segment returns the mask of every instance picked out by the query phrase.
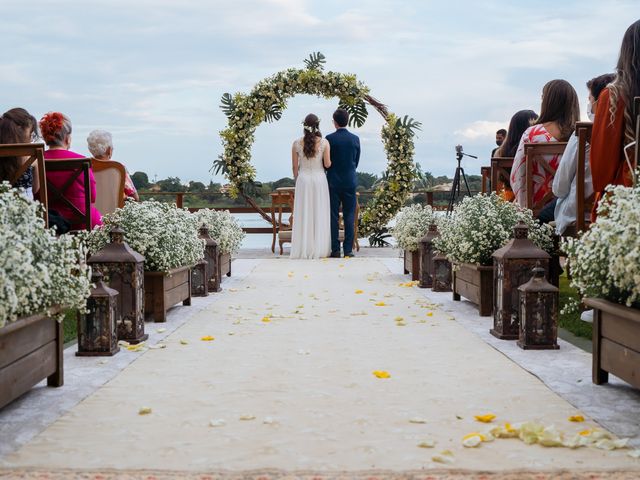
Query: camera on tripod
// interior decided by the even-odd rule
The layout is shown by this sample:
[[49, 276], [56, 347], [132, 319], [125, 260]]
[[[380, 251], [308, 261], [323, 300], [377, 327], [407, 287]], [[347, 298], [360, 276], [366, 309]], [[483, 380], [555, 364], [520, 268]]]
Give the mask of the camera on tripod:
[[450, 214], [453, 210], [454, 204], [459, 201], [463, 194], [461, 190], [462, 183], [463, 181], [466, 188], [467, 195], [471, 195], [467, 180], [467, 179], [461, 164], [463, 157], [466, 156], [477, 159], [477, 156], [464, 153], [462, 145], [456, 145], [455, 147], [457, 163], [457, 166], [449, 197], [449, 202], [447, 210], [447, 214]]

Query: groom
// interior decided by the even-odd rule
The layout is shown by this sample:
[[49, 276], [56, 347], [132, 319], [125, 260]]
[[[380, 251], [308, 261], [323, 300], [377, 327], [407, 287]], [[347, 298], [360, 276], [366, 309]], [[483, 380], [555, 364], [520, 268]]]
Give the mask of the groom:
[[340, 204], [342, 206], [344, 225], [344, 241], [343, 245], [344, 257], [353, 257], [354, 229], [354, 220], [356, 205], [356, 169], [359, 163], [360, 151], [360, 144], [359, 137], [349, 132], [346, 128], [349, 121], [349, 113], [343, 109], [337, 109], [333, 115], [333, 121], [336, 131], [326, 136], [330, 146], [331, 167], [327, 170], [327, 179], [329, 184], [331, 219], [331, 257], [340, 259], [339, 226], [339, 216]]

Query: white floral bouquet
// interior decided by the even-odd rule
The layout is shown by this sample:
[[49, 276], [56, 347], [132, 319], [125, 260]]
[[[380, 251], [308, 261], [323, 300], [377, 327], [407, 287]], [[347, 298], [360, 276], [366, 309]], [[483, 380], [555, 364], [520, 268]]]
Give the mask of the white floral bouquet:
[[58, 305], [64, 309], [85, 309], [86, 298], [90, 295], [89, 269], [84, 261], [85, 253], [81, 244], [76, 238], [65, 234], [57, 238], [54, 231], [46, 228], [42, 218], [43, 208], [40, 203], [27, 200], [19, 190], [12, 189], [6, 181], [0, 184], [0, 274], [0, 327], [19, 318], [43, 312]]
[[534, 218], [530, 210], [521, 208], [514, 203], [504, 201], [494, 193], [487, 195], [481, 194], [465, 198], [456, 205], [451, 216], [442, 219], [439, 229], [440, 235], [434, 241], [435, 248], [446, 256], [453, 262], [486, 265], [492, 265], [492, 254], [507, 243], [513, 236], [513, 229], [518, 222], [523, 222], [529, 227], [528, 238], [540, 248], [548, 252], [553, 252], [553, 230], [550, 226], [541, 224]]
[[232, 216], [228, 210], [223, 211], [219, 211], [208, 209], [201, 209], [193, 214], [199, 226], [205, 225], [209, 230], [210, 235], [218, 244], [220, 253], [233, 255], [238, 252], [245, 234], [242, 228], [236, 219]]
[[604, 298], [613, 302], [640, 308], [640, 185], [632, 187], [614, 186], [607, 188], [608, 196], [599, 204], [597, 221], [578, 239], [567, 239], [561, 246], [568, 256], [572, 277], [571, 285], [579, 290], [583, 296]]
[[192, 265], [204, 257], [204, 241], [198, 237], [198, 223], [195, 217], [185, 209], [178, 209], [175, 205], [151, 200], [143, 202], [127, 201], [124, 207], [103, 217], [104, 225], [93, 230], [86, 236], [90, 252], [95, 252], [102, 248], [110, 241], [109, 233], [114, 224], [125, 230], [124, 239], [133, 249], [145, 256], [145, 271], [168, 271], [174, 268]]
[[413, 204], [415, 205], [403, 207], [395, 217], [395, 225], [392, 227], [391, 232], [395, 239], [399, 248], [404, 250], [415, 251], [419, 249], [419, 241], [427, 232], [431, 224], [436, 223], [436, 217], [430, 205]]

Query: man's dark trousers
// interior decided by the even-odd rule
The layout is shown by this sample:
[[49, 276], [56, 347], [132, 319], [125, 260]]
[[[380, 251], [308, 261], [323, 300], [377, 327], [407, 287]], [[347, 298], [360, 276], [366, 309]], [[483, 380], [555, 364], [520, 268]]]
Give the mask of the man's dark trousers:
[[330, 187], [330, 194], [331, 222], [331, 252], [340, 252], [339, 233], [339, 216], [340, 204], [342, 204], [343, 211], [344, 233], [344, 240], [343, 247], [345, 255], [351, 254], [354, 241], [354, 227], [356, 204], [356, 189], [347, 187]]

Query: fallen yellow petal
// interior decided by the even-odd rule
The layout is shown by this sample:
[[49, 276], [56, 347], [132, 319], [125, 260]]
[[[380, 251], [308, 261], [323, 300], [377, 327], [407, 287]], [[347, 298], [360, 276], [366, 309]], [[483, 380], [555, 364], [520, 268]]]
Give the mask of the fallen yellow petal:
[[431, 448], [435, 447], [435, 441], [432, 439], [428, 439], [418, 443], [417, 447], [418, 446], [420, 448]]
[[463, 446], [467, 448], [472, 448], [476, 447], [481, 444], [483, 440], [483, 436], [479, 433], [475, 432], [468, 434], [463, 437], [462, 442]]
[[454, 453], [449, 450], [442, 450], [439, 455], [436, 455], [432, 457], [432, 461], [439, 463], [448, 464], [452, 463], [453, 461], [453, 454]]
[[374, 304], [376, 306], [386, 306], [385, 302], [384, 301], [380, 301]]
[[478, 421], [484, 423], [489, 423], [494, 419], [496, 418], [496, 415], [492, 414], [486, 414], [482, 415], [475, 415], [474, 418]]
[[394, 319], [394, 321], [399, 322], [403, 322], [404, 320], [404, 318], [400, 316], [396, 316]]
[[143, 406], [145, 407], [141, 407], [138, 412], [139, 415], [145, 415], [153, 413], [151, 407], [149, 407]]
[[364, 292], [363, 290], [357, 289], [356, 291], [355, 289], [355, 294], [363, 294]]
[[375, 377], [382, 379], [387, 379], [391, 377], [390, 373], [386, 371], [376, 370], [372, 372]]
[[568, 421], [573, 422], [584, 422], [585, 419], [584, 416], [580, 415], [575, 415], [568, 417]]
[[261, 321], [264, 323], [268, 323], [271, 322], [271, 315], [267, 315], [263, 317]]
[[201, 337], [202, 342], [203, 341], [211, 341], [215, 340], [215, 337], [208, 335]]
[[433, 312], [430, 312], [426, 313], [426, 316], [432, 317], [433, 316]]

